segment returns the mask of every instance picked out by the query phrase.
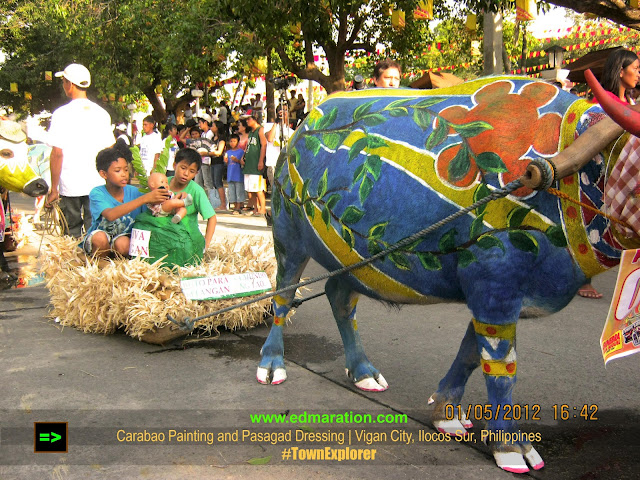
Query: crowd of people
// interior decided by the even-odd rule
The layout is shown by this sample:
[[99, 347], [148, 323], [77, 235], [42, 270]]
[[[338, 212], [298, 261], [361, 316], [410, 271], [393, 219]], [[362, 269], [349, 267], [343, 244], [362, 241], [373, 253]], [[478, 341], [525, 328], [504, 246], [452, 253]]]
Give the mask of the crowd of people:
[[[216, 226], [215, 213], [244, 214], [268, 219], [266, 200], [267, 180], [273, 185], [273, 173], [282, 142], [293, 134], [293, 130], [305, 115], [304, 97], [293, 92], [284, 112], [278, 111], [280, 121], [263, 125], [265, 108], [260, 95], [255, 95], [250, 104], [232, 110], [223, 99], [215, 109], [192, 110], [189, 105], [178, 120], [174, 112], [169, 112], [166, 124], [159, 128], [153, 116], [144, 117], [139, 134], [135, 121], [127, 128], [126, 124], [117, 125], [113, 131], [110, 115], [101, 107], [87, 98], [87, 90], [91, 83], [90, 71], [81, 64], [71, 64], [55, 75], [61, 78], [64, 91], [70, 101], [55, 111], [52, 117], [50, 132], [52, 186], [46, 200], [47, 205], [58, 203], [67, 223], [65, 233], [82, 240], [81, 246], [89, 254], [107, 255], [114, 251], [125, 256], [128, 252], [130, 234], [137, 215], [146, 210], [156, 217], [168, 216], [174, 224], [192, 221], [200, 215], [207, 223], [205, 246], [209, 244]], [[150, 191], [144, 194], [130, 184], [135, 176], [132, 166], [131, 146], [138, 146], [142, 166]], [[162, 153], [168, 147], [167, 174], [154, 172]], [[291, 124], [285, 125], [289, 110], [291, 114]]]
[[[159, 215], [170, 215], [175, 224], [199, 213], [207, 223], [206, 244], [215, 230], [215, 213], [246, 214], [269, 219], [266, 202], [267, 185], [273, 185], [275, 165], [283, 143], [292, 136], [297, 125], [304, 119], [306, 107], [304, 97], [293, 89], [277, 109], [278, 122], [264, 124], [264, 105], [260, 95], [256, 95], [250, 104], [232, 110], [223, 99], [216, 109], [193, 110], [188, 105], [179, 121], [174, 112], [169, 112], [168, 121], [160, 133], [152, 115], [144, 118], [139, 136], [134, 121], [131, 126], [132, 139], [121, 125], [113, 133], [108, 113], [87, 98], [86, 91], [91, 83], [90, 72], [83, 65], [71, 64], [55, 75], [62, 78], [64, 92], [72, 100], [53, 113], [50, 130], [52, 186], [46, 204], [59, 200], [68, 225], [66, 233], [81, 238], [86, 234], [84, 248], [93, 253], [114, 250], [123, 253], [124, 236], [128, 235], [136, 213], [147, 204]], [[612, 53], [605, 67], [602, 84], [619, 102], [630, 103], [629, 92], [638, 82], [640, 62], [635, 53], [623, 49]], [[148, 194], [132, 193], [128, 166], [130, 145], [138, 145], [143, 166], [147, 176], [152, 173], [165, 147], [170, 146], [166, 177], [148, 182], [153, 188]], [[375, 66], [372, 79], [374, 88], [398, 87], [401, 76], [401, 66], [388, 58]], [[589, 283], [578, 292], [583, 296], [596, 299], [601, 296]], [[100, 160], [97, 164], [86, 160], [96, 157]]]

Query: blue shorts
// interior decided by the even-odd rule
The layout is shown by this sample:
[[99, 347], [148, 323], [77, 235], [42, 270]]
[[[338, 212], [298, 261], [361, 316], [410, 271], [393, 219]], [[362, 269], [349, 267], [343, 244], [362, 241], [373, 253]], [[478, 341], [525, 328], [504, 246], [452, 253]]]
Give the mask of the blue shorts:
[[228, 181], [228, 190], [227, 201], [230, 203], [240, 203], [245, 201], [246, 197], [244, 186], [244, 182], [232, 181]]

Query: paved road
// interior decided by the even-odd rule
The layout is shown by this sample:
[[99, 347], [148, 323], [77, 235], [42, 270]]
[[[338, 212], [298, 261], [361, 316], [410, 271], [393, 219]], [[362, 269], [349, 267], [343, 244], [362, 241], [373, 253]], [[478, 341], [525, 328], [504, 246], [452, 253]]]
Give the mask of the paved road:
[[[285, 330], [285, 356], [289, 378], [280, 386], [263, 386], [254, 381], [260, 347], [269, 331], [264, 327], [238, 332], [223, 332], [219, 338], [159, 347], [144, 344], [124, 335], [98, 336], [60, 327], [46, 318], [48, 295], [44, 286], [0, 291], [0, 385], [0, 479], [67, 478], [269, 478], [440, 478], [489, 479], [514, 477], [497, 469], [482, 442], [426, 441], [435, 433], [429, 422], [427, 400], [450, 365], [471, 315], [463, 304], [393, 309], [365, 298], [358, 305], [358, 323], [367, 354], [388, 380], [391, 388], [382, 394], [355, 391], [344, 374], [344, 359], [340, 338], [324, 296], [304, 303]], [[523, 431], [540, 432], [541, 442], [535, 445], [547, 463], [543, 470], [529, 474], [535, 478], [582, 478], [586, 479], [637, 478], [640, 416], [637, 376], [639, 355], [619, 360], [604, 368], [598, 342], [614, 286], [615, 270], [596, 278], [593, 284], [605, 294], [604, 300], [575, 299], [564, 311], [546, 318], [522, 321], [518, 327], [518, 381], [513, 401], [532, 409], [540, 406], [539, 419], [520, 422]], [[408, 422], [385, 425], [358, 424], [302, 427], [251, 424], [250, 414], [309, 413], [407, 414]], [[305, 448], [344, 448], [351, 433], [351, 449], [376, 448], [376, 460], [347, 462], [282, 460], [284, 445], [271, 443], [264, 433], [287, 432], [308, 437], [290, 445]], [[33, 421], [69, 422], [70, 451], [65, 454], [33, 454]], [[118, 441], [118, 435], [143, 431], [168, 434], [176, 430], [172, 442], [139, 444]], [[472, 405], [483, 405], [487, 399], [482, 374], [472, 375], [464, 400]], [[225, 443], [205, 436], [197, 443], [179, 443], [177, 433], [230, 434]], [[263, 225], [234, 223], [228, 229], [244, 235], [268, 231]], [[30, 246], [11, 259], [15, 266], [28, 265], [37, 250]], [[569, 420], [553, 419], [553, 405], [569, 405]], [[597, 411], [594, 421], [573, 416], [584, 404]], [[232, 438], [235, 431], [263, 434], [263, 439]], [[309, 435], [331, 431], [330, 441], [311, 442]], [[314, 276], [324, 271], [317, 264], [309, 264], [304, 277]], [[388, 437], [364, 441], [378, 432]], [[479, 437], [482, 426], [478, 421], [473, 431]], [[306, 294], [322, 291], [318, 284]]]

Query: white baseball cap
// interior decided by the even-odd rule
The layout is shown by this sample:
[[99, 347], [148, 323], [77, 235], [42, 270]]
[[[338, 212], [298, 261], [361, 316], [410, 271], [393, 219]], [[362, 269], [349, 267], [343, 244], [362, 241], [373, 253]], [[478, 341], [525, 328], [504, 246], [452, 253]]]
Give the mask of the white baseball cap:
[[198, 119], [201, 120], [203, 120], [210, 124], [212, 123], [212, 118], [209, 114], [205, 113], [202, 113], [198, 115]]
[[82, 88], [86, 88], [90, 86], [91, 82], [91, 78], [89, 70], [84, 66], [80, 64], [73, 63], [69, 65], [62, 71], [60, 71], [55, 74], [56, 77], [63, 77], [72, 83]]

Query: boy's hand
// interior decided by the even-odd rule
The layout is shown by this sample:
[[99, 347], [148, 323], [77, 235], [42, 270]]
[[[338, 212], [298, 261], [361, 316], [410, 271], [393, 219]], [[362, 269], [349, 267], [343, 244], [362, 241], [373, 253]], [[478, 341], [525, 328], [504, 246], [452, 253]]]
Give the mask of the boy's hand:
[[145, 203], [149, 203], [156, 204], [161, 203], [169, 199], [170, 197], [169, 191], [165, 189], [158, 189], [151, 191], [144, 195], [145, 199]]

